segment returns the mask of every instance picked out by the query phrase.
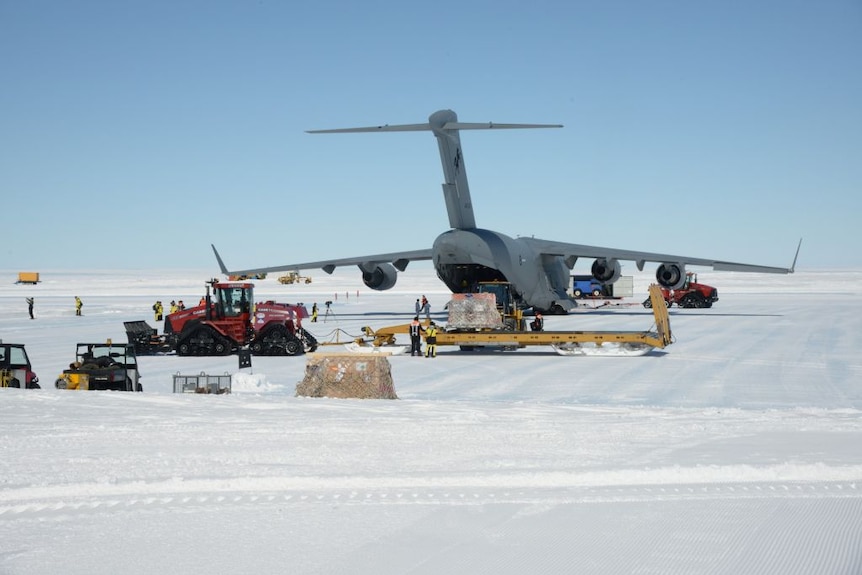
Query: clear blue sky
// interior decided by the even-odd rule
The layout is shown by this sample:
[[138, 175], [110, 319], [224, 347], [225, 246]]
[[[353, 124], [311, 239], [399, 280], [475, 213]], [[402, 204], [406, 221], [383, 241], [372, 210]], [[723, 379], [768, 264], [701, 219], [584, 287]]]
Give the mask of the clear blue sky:
[[799, 236], [805, 237], [799, 267], [862, 267], [862, 4], [859, 0], [722, 2], [370, 1], [182, 1], [88, 2], [0, 0], [0, 188], [4, 229], [0, 269], [35, 270], [73, 266], [139, 268], [216, 266], [208, 244], [216, 243], [230, 266], [236, 268], [425, 248], [447, 227], [436, 142], [430, 133], [308, 135], [304, 130], [422, 122], [436, 109], [453, 108], [462, 121], [563, 123], [564, 129], [461, 133], [478, 225], [508, 234], [770, 265], [789, 265]]

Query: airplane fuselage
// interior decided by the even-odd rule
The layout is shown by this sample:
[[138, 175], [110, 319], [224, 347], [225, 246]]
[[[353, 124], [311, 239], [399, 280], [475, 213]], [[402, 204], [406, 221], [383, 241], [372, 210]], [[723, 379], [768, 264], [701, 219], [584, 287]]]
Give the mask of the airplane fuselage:
[[569, 272], [561, 258], [547, 258], [537, 253], [528, 243], [491, 230], [474, 228], [470, 229], [452, 229], [437, 237], [432, 248], [432, 260], [439, 279], [454, 293], [465, 293], [475, 291], [475, 285], [479, 282], [494, 281], [506, 281], [512, 284], [516, 293], [525, 301], [538, 309], [561, 311], [570, 309], [575, 306], [566, 294]]

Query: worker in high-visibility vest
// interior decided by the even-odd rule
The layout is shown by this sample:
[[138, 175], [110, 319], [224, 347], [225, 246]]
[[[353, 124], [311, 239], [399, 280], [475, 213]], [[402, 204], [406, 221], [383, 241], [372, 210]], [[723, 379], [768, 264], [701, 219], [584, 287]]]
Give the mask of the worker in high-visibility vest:
[[81, 316], [82, 314], [82, 308], [83, 304], [81, 299], [77, 296], [75, 296], [75, 300], [76, 316]]
[[436, 359], [437, 329], [435, 323], [431, 321], [428, 328], [425, 328], [426, 349], [425, 354], [425, 358], [431, 357]]

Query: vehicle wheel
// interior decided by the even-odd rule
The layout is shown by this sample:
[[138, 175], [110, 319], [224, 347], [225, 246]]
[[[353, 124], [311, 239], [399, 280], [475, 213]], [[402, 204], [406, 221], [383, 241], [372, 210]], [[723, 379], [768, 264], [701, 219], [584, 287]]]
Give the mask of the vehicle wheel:
[[286, 350], [288, 340], [291, 336], [284, 325], [273, 325], [269, 328], [262, 332], [260, 340], [258, 341], [259, 345], [260, 353], [264, 355], [282, 355], [289, 354]]
[[648, 299], [644, 300], [643, 305], [645, 308], [650, 309], [653, 307], [651, 298], [646, 298]]
[[690, 293], [685, 295], [679, 303], [680, 306], [684, 308], [694, 308], [698, 307], [697, 303], [697, 299], [695, 295]]
[[573, 293], [573, 296], [576, 298], [580, 298], [584, 295], [583, 294], [582, 290], [579, 289], [575, 289]]
[[253, 355], [260, 355], [263, 350], [263, 346], [261, 342], [259, 341], [254, 341], [249, 347], [250, 350]]
[[187, 356], [191, 355], [191, 345], [187, 342], [183, 342], [178, 345], [177, 350], [177, 355], [182, 356]]
[[41, 389], [40, 385], [37, 383], [30, 383], [27, 387], [27, 389]]
[[214, 354], [220, 356], [229, 355], [230, 351], [230, 348], [226, 341], [218, 337], [214, 342], [212, 347]]
[[300, 354], [304, 351], [301, 343], [299, 340], [293, 339], [295, 340], [288, 341], [285, 347], [287, 354], [291, 356]]
[[667, 308], [671, 308], [673, 304], [674, 303], [670, 300], [665, 300], [665, 304]]
[[598, 297], [602, 295], [600, 290], [598, 289], [596, 289], [592, 291], [592, 296], [594, 297]]
[[567, 313], [565, 309], [559, 304], [553, 304], [548, 312], [552, 315], [566, 315]]

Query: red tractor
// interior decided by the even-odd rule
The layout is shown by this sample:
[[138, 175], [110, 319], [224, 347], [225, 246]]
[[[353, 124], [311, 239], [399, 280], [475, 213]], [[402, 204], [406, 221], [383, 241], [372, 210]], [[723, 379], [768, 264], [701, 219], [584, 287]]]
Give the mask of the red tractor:
[[198, 356], [227, 355], [246, 346], [256, 355], [295, 355], [316, 349], [317, 345], [315, 338], [301, 327], [301, 319], [308, 316], [303, 307], [271, 302], [262, 305], [253, 313], [253, 284], [244, 282], [220, 282], [213, 280], [207, 286], [204, 304], [178, 311], [166, 317], [164, 331], [166, 342], [181, 356]]
[[[697, 278], [697, 274], [693, 272], [687, 272], [683, 286], [678, 289], [670, 290], [663, 287], [661, 289], [666, 305], [670, 308], [675, 302], [679, 307], [688, 308], [708, 308], [719, 299], [717, 289], [709, 285], [698, 283]], [[651, 308], [652, 306], [650, 298], [647, 298], [643, 303], [644, 307]]]
[[301, 320], [308, 317], [308, 313], [304, 305], [300, 304], [296, 305], [276, 302], [269, 300], [256, 305], [253, 315], [253, 327], [255, 331], [255, 337], [250, 343], [250, 349], [254, 355], [295, 355], [316, 350], [318, 343], [314, 337], [301, 327]]

